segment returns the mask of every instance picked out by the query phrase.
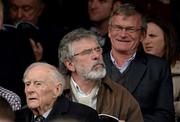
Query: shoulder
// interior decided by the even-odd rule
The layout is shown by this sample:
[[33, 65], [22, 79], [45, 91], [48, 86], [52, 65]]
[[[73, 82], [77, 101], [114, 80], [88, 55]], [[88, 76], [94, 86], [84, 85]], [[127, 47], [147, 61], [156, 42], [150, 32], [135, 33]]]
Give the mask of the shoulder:
[[180, 74], [180, 60], [176, 61], [176, 64], [173, 66], [171, 68], [172, 73], [176, 75], [176, 74]]
[[168, 69], [169, 71], [170, 67], [170, 66], [167, 60], [164, 59], [150, 54], [142, 53], [137, 53], [135, 58], [132, 63], [133, 64], [135, 64], [132, 66], [143, 65], [150, 70], [154, 70], [152, 71], [158, 70], [156, 71]]
[[[63, 96], [59, 97], [56, 103], [57, 103], [53, 108], [52, 113], [55, 112], [54, 114], [56, 114], [58, 116], [63, 115], [60, 117], [78, 118], [79, 118], [79, 119], [84, 121], [85, 122], [93, 122], [97, 120], [98, 120], [98, 115], [96, 111], [96, 110], [93, 109], [89, 107], [82, 104], [73, 102], [69, 100], [62, 95]], [[88, 121], [88, 120], [92, 120], [93, 121]]]
[[147, 64], [152, 63], [159, 65], [160, 64], [168, 64], [168, 62], [164, 59], [150, 54], [137, 52], [135, 59], [137, 60], [141, 60], [145, 63]]
[[[72, 107], [78, 109], [75, 111], [77, 111], [83, 114], [91, 113], [97, 114], [96, 113], [96, 111], [90, 107], [79, 103], [73, 102], [71, 100], [71, 105]], [[84, 113], [84, 112], [85, 112], [86, 113]]]
[[9, 90], [2, 87], [0, 87], [0, 95], [6, 99], [12, 107], [14, 109], [12, 110], [17, 110], [21, 108], [21, 100], [19, 96], [15, 93]]
[[30, 120], [33, 115], [30, 109], [26, 106], [21, 109], [16, 111], [15, 112], [15, 119], [16, 121], [14, 122], [25, 122], [25, 120], [29, 119]]
[[[101, 111], [101, 109], [104, 111], [106, 111], [107, 107], [110, 111], [118, 111], [117, 116], [118, 117], [122, 118], [125, 117], [125, 119], [128, 115], [132, 120], [132, 118], [135, 119], [136, 117], [140, 119], [142, 118], [141, 111], [140, 113], [140, 108], [138, 102], [136, 100], [126, 88], [119, 84], [113, 81], [108, 78], [103, 81], [100, 89], [99, 92], [98, 100], [97, 100], [99, 105], [97, 106], [99, 106], [98, 110]], [[104, 108], [101, 108], [102, 106]], [[105, 96], [107, 97], [104, 97]]]
[[128, 98], [126, 99], [132, 98], [133, 98], [133, 97], [129, 91], [124, 87], [120, 84], [116, 83], [116, 82], [111, 80], [107, 75], [104, 79], [103, 79], [101, 88], [103, 91], [108, 93], [111, 94], [111, 98], [113, 96], [117, 98], [122, 99], [122, 98], [124, 99]]
[[19, 110], [15, 111], [15, 115], [16, 114], [18, 115], [23, 113], [26, 114], [31, 112], [31, 110], [26, 106], [23, 107]]
[[55, 108], [59, 107], [60, 108], [61, 106], [61, 109], [64, 109], [62, 110], [70, 113], [78, 113], [83, 115], [89, 113], [94, 112], [92, 113], [96, 113], [97, 112], [93, 109], [85, 105], [79, 103], [73, 102], [68, 99], [63, 95], [60, 95], [62, 96], [58, 98], [57, 103], [54, 107]]

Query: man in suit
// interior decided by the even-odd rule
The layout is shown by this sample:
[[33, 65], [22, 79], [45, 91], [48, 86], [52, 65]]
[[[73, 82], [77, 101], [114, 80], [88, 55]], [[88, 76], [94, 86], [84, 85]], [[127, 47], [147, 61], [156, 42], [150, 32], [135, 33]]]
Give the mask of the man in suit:
[[66, 99], [62, 94], [63, 89], [65, 82], [64, 78], [63, 77], [58, 71], [55, 67], [46, 63], [42, 63], [38, 62], [40, 63], [34, 63], [27, 68], [24, 74], [24, 78], [23, 78], [25, 85], [25, 92], [26, 96], [27, 106], [20, 110], [16, 112], [16, 122], [31, 122], [35, 121], [36, 122], [36, 118], [40, 116], [45, 119], [45, 122], [51, 121], [51, 120], [59, 118], [70, 118], [85, 122], [98, 122], [98, 116], [96, 111], [89, 107], [75, 103], [72, 102]]
[[145, 37], [147, 25], [142, 16], [136, 7], [128, 4], [125, 4], [120, 6], [112, 12], [112, 15], [109, 21], [108, 34], [111, 41], [112, 47], [111, 51], [104, 55], [104, 60], [106, 65], [107, 73], [111, 79], [122, 85], [126, 87], [136, 99], [139, 102], [144, 119], [145, 122], [174, 122], [173, 94], [172, 85], [172, 79], [170, 73], [170, 69], [168, 63], [164, 60], [154, 56], [138, 52], [138, 47], [140, 43]]
[[63, 93], [70, 99], [75, 102], [81, 103], [91, 107], [95, 109], [99, 113], [108, 114], [112, 116], [116, 117], [121, 120], [125, 120], [127, 122], [143, 122], [143, 120], [139, 106], [137, 102], [129, 92], [124, 88], [120, 85], [110, 80], [106, 75], [105, 65], [103, 61], [102, 54], [102, 49], [99, 44], [96, 35], [91, 31], [83, 29], [76, 29], [65, 36], [61, 41], [59, 47], [59, 55], [60, 71], [63, 71], [65, 76], [67, 77], [67, 82], [66, 87]]

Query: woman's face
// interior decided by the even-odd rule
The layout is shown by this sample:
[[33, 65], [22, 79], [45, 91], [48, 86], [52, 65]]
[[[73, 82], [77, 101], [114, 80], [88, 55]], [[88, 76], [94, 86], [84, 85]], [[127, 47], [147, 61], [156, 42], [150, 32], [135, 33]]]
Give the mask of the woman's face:
[[148, 25], [146, 37], [142, 42], [143, 48], [145, 52], [150, 54], [155, 55], [159, 57], [162, 57], [164, 55], [165, 51], [165, 40], [163, 30], [157, 25], [155, 23], [149, 22]]

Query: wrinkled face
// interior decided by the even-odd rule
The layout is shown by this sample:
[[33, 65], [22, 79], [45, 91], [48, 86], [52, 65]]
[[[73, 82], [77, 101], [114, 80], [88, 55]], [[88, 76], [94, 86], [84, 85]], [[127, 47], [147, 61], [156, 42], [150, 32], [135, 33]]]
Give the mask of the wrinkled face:
[[141, 31], [142, 30], [141, 23], [141, 19], [140, 15], [125, 16], [122, 14], [118, 14], [120, 15], [113, 16], [110, 24], [108, 28], [109, 36], [109, 37], [111, 41], [112, 47], [112, 51], [116, 51], [120, 53], [132, 53], [136, 52], [137, 49], [140, 42], [144, 37], [144, 36]]
[[77, 76], [84, 78], [86, 80], [97, 80], [103, 78], [105, 75], [106, 74], [105, 65], [102, 58], [102, 50], [99, 45], [97, 41], [91, 38], [92, 39], [88, 38], [87, 39], [83, 39], [77, 42], [74, 42], [72, 45], [73, 50], [74, 48], [75, 55], [72, 60], [72, 66], [73, 64], [71, 71]]
[[37, 66], [37, 67], [32, 68], [28, 73], [24, 79], [25, 85], [25, 92], [26, 96], [27, 104], [30, 109], [35, 109], [46, 110], [48, 108], [52, 107], [54, 99], [56, 99], [57, 95], [57, 90], [58, 85], [49, 78], [50, 76], [49, 70], [45, 68]]
[[143, 46], [145, 52], [151, 54], [161, 57], [164, 55], [165, 51], [165, 42], [163, 30], [158, 26], [154, 23], [150, 22], [149, 24], [148, 22], [148, 25], [146, 37], [142, 42]]
[[44, 6], [43, 4], [38, 1], [40, 0], [9, 0], [10, 2], [10, 17], [14, 23], [16, 23], [20, 21], [31, 22], [29, 23], [36, 24], [37, 22], [37, 21], [43, 10]]
[[100, 22], [108, 19], [113, 8], [113, 0], [88, 0], [88, 11], [90, 20], [96, 22]]

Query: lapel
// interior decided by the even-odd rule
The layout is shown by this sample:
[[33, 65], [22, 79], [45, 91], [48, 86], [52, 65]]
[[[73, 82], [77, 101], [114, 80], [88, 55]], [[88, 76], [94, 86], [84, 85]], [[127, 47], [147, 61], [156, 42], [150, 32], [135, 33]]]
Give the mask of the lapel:
[[47, 116], [46, 121], [53, 120], [51, 119], [57, 118], [62, 116], [66, 113], [67, 113], [70, 106], [70, 102], [62, 95], [59, 97], [58, 98], [53, 107], [49, 115]]
[[34, 121], [33, 116], [33, 114], [31, 110], [26, 106], [25, 107], [19, 110], [20, 111], [15, 111], [15, 114], [16, 118], [15, 116], [16, 120], [14, 121], [19, 122], [33, 122]]
[[[147, 58], [143, 55], [145, 54], [142, 54], [138, 52], [137, 52], [134, 60], [132, 61], [127, 70], [129, 71], [124, 71], [128, 74], [121, 74], [117, 68], [116, 68], [112, 62], [110, 57], [110, 53], [105, 54], [104, 57], [104, 61], [106, 65], [107, 73], [112, 80], [117, 82], [121, 84], [127, 88], [131, 93], [133, 93], [142, 80], [142, 78], [147, 68], [146, 63], [147, 65]], [[123, 75], [125, 76], [122, 76]], [[120, 77], [121, 76], [123, 77]]]
[[103, 59], [104, 57], [104, 61], [106, 65], [107, 74], [110, 79], [119, 83], [120, 79], [119, 75], [120, 76], [121, 75], [117, 68], [116, 68], [112, 62], [110, 57], [110, 53], [106, 53], [105, 55], [104, 53]]
[[124, 85], [132, 94], [138, 86], [142, 81], [144, 74], [147, 68], [146, 64], [147, 62], [146, 57], [139, 53], [137, 53], [135, 58], [131, 63], [129, 66], [130, 66], [128, 71], [127, 74], [126, 79], [125, 77]]

